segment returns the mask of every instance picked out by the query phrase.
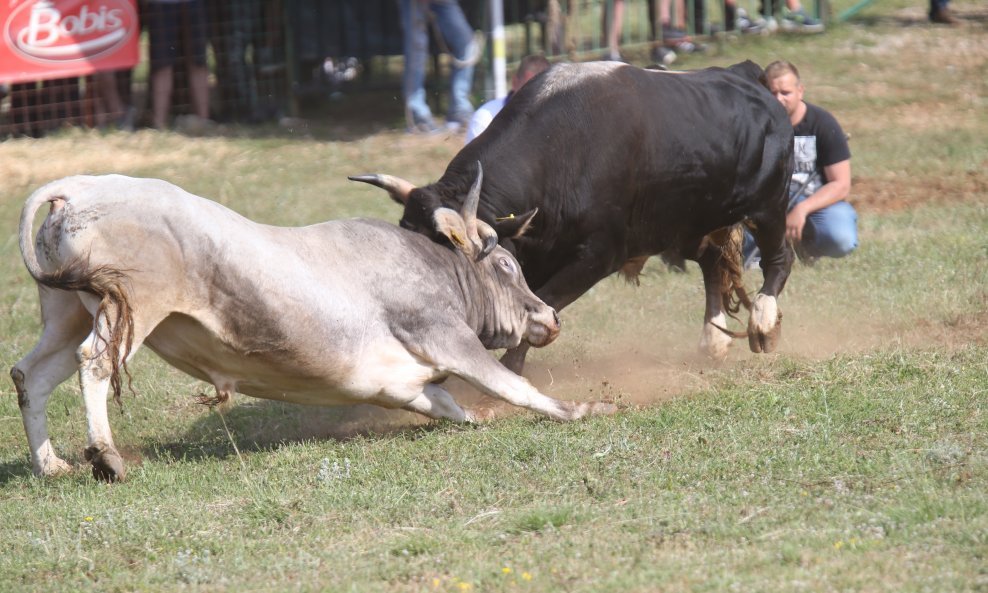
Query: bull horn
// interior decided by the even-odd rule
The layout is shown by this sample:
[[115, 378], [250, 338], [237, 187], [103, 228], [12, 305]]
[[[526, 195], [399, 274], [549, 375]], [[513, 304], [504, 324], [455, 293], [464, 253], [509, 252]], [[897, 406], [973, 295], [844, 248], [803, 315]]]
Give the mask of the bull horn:
[[477, 219], [477, 211], [479, 204], [479, 199], [483, 178], [483, 171], [481, 163], [477, 161], [477, 176], [461, 208], [461, 216], [464, 221], [467, 234], [469, 240], [478, 244], [480, 248], [475, 259], [479, 262], [490, 253], [498, 243], [496, 231], [487, 224]]
[[410, 182], [395, 176], [383, 174], [366, 174], [368, 175], [348, 176], [349, 180], [371, 184], [388, 191], [392, 199], [396, 202], [403, 205], [407, 203], [410, 192], [416, 187]]
[[481, 241], [482, 245], [481, 251], [477, 257], [477, 261], [481, 260], [491, 253], [498, 244], [499, 240], [497, 233], [494, 228], [483, 221], [477, 221], [478, 231], [478, 237]]
[[461, 209], [461, 215], [465, 221], [467, 230], [471, 237], [477, 236], [477, 211], [479, 204], [479, 199], [483, 176], [482, 164], [478, 160], [477, 165], [478, 170], [476, 179], [473, 184], [465, 200]]

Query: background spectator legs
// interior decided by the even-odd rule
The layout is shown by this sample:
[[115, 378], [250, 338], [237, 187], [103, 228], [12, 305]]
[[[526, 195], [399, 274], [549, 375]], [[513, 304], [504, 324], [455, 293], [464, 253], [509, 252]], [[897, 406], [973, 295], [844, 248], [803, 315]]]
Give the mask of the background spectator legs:
[[203, 0], [187, 0], [183, 2], [150, 2], [147, 10], [150, 35], [151, 73], [150, 79], [151, 89], [152, 125], [158, 129], [167, 129], [171, 110], [174, 87], [175, 64], [180, 61], [185, 64], [193, 113], [202, 123], [209, 119], [209, 91], [206, 58], [207, 20]]
[[216, 76], [221, 108], [221, 117], [234, 121], [255, 122], [261, 120], [258, 95], [257, 69], [260, 56], [263, 52], [263, 36], [264, 18], [261, 0], [231, 0], [209, 4], [212, 27], [211, 43], [216, 57]]
[[[473, 53], [473, 32], [456, 0], [435, 0], [427, 2], [416, 0], [401, 0], [400, 5], [404, 36], [403, 49], [405, 60], [403, 79], [403, 91], [406, 107], [406, 119], [410, 130], [430, 131], [436, 128], [431, 111], [426, 101], [425, 80], [425, 71], [429, 50], [430, 14], [434, 17], [437, 28], [453, 57], [460, 62], [467, 60]], [[464, 126], [468, 121], [473, 109], [469, 96], [473, 78], [473, 64], [454, 64], [450, 76], [450, 92], [448, 120]]]

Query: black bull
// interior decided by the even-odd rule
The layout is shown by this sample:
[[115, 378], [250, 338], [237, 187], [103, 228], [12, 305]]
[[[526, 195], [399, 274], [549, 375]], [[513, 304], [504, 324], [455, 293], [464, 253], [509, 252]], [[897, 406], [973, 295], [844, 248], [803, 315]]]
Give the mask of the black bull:
[[[519, 226], [530, 226], [524, 236], [501, 241], [519, 260], [529, 285], [543, 301], [560, 311], [602, 279], [619, 270], [635, 276], [648, 256], [672, 250], [700, 264], [705, 285], [706, 307], [700, 347], [716, 359], [726, 356], [732, 333], [726, 331], [726, 314], [737, 313], [740, 304], [751, 310], [747, 334], [752, 352], [773, 351], [782, 328], [777, 299], [791, 270], [792, 253], [785, 243], [786, 190], [792, 172], [793, 129], [783, 108], [764, 86], [763, 69], [748, 60], [735, 66], [680, 73], [652, 71], [615, 63], [558, 64], [527, 84], [510, 100], [488, 129], [454, 156], [441, 179], [421, 188], [391, 175], [367, 175], [350, 178], [383, 187], [405, 208], [401, 224], [441, 241], [433, 214], [442, 206], [459, 209], [481, 163], [486, 174], [477, 215], [505, 237], [514, 236]], [[753, 301], [748, 298], [741, 283], [739, 222], [750, 228], [760, 249], [764, 283]], [[527, 348], [507, 352], [504, 364], [520, 372]]]

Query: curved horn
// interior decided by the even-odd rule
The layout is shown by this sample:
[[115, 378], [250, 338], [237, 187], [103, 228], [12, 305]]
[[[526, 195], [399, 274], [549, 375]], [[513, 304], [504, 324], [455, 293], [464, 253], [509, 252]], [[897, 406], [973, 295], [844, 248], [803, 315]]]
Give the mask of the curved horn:
[[479, 203], [479, 199], [483, 176], [483, 171], [481, 163], [477, 160], [477, 176], [465, 200], [461, 209], [461, 214], [466, 224], [467, 231], [471, 238], [477, 236], [477, 219], [476, 215]]
[[478, 233], [478, 237], [482, 244], [482, 248], [480, 252], [476, 257], [477, 261], [481, 260], [491, 253], [498, 244], [499, 240], [497, 233], [494, 228], [483, 221], [477, 221]]
[[366, 174], [368, 175], [348, 176], [349, 180], [371, 184], [388, 191], [392, 199], [400, 204], [406, 204], [410, 193], [416, 186], [410, 182], [401, 178], [395, 176], [383, 174]]

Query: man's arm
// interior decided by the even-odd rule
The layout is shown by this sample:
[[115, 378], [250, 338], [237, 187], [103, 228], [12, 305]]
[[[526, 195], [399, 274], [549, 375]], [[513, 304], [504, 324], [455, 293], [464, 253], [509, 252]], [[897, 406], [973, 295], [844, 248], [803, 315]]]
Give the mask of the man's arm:
[[786, 223], [786, 236], [792, 240], [801, 240], [807, 216], [813, 212], [824, 208], [844, 199], [849, 195], [851, 186], [851, 169], [850, 160], [848, 159], [824, 167], [824, 173], [828, 182], [822, 186], [810, 196], [791, 209], [787, 216]]
[[474, 112], [468, 125], [465, 139], [465, 143], [469, 143], [487, 128], [493, 120], [494, 115], [483, 106]]

